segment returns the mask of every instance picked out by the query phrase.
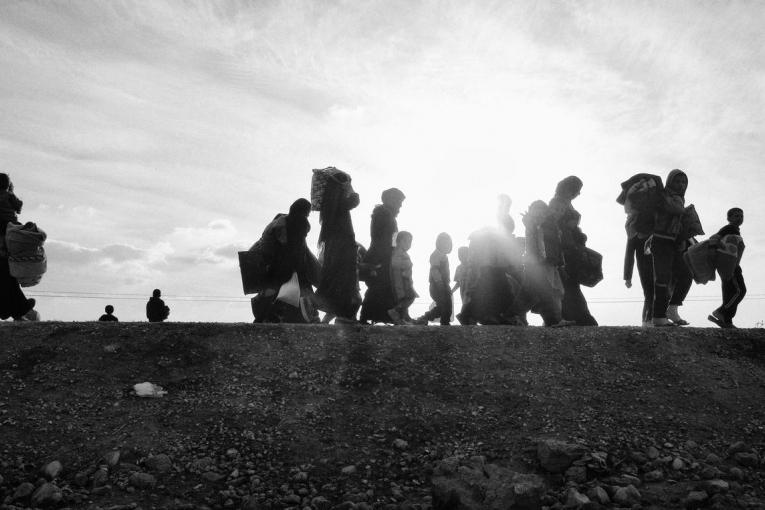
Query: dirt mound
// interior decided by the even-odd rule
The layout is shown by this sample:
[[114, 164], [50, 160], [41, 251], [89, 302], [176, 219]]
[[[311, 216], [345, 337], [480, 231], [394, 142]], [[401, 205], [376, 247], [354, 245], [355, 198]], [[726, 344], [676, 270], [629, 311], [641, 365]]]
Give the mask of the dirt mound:
[[[594, 328], [557, 329], [498, 327], [360, 327], [117, 323], [0, 324], [0, 500], [5, 507], [52, 506], [75, 508], [433, 508], [631, 508], [765, 508], [765, 330]], [[132, 387], [143, 382], [157, 383], [169, 393], [161, 398], [139, 398]], [[558, 443], [571, 450], [553, 454]]]

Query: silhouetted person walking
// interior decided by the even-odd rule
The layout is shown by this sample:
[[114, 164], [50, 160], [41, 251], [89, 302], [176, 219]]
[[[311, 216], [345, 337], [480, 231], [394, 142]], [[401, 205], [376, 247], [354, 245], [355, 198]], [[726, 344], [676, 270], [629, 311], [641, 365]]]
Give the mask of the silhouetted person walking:
[[736, 314], [738, 305], [744, 298], [746, 294], [746, 288], [740, 263], [745, 246], [739, 229], [744, 220], [743, 210], [739, 208], [732, 208], [727, 213], [728, 224], [709, 239], [716, 248], [725, 243], [735, 246], [736, 263], [735, 268], [731, 277], [724, 280], [721, 273], [722, 296], [723, 304], [709, 315], [708, 319], [723, 328], [735, 328], [732, 321]]
[[404, 193], [396, 188], [391, 188], [382, 192], [381, 198], [382, 202], [374, 207], [371, 219], [370, 230], [371, 243], [362, 263], [369, 269], [365, 280], [367, 287], [361, 309], [360, 318], [361, 322], [381, 322], [385, 323], [393, 321], [387, 311], [393, 308], [396, 302], [392, 285], [390, 268], [393, 251], [394, 237], [398, 231], [397, 218], [405, 197]]
[[359, 196], [352, 188], [350, 175], [333, 167], [313, 171], [326, 177], [320, 204], [313, 204], [320, 212], [319, 254], [322, 265], [321, 276], [316, 292], [316, 296], [319, 309], [336, 316], [336, 322], [344, 323], [355, 322], [357, 312], [361, 304], [361, 298], [359, 289], [357, 263], [358, 250], [351, 218], [350, 211], [359, 205]]
[[154, 289], [152, 296], [147, 303], [146, 308], [146, 316], [150, 322], [161, 322], [167, 319], [170, 311], [169, 307], [165, 305], [164, 301], [160, 297], [162, 292], [158, 289]]
[[556, 188], [554, 197], [549, 201], [549, 212], [557, 223], [561, 233], [561, 245], [563, 253], [564, 265], [561, 275], [564, 291], [562, 306], [562, 316], [564, 320], [571, 321], [580, 326], [598, 326], [597, 322], [590, 312], [585, 298], [581, 290], [578, 275], [583, 259], [583, 254], [587, 238], [580, 227], [581, 214], [572, 206], [572, 201], [580, 195], [583, 185], [582, 180], [575, 176], [569, 176], [559, 182]]
[[113, 305], [105, 305], [105, 314], [100, 316], [99, 321], [106, 322], [117, 322], [119, 321], [117, 317], [113, 315], [114, 309]]
[[[682, 302], [690, 287], [692, 277], [682, 257], [683, 247], [687, 240], [682, 237], [682, 217], [685, 211], [685, 194], [688, 184], [687, 174], [675, 168], [668, 174], [661, 202], [655, 212], [655, 228], [649, 244], [653, 263], [654, 289], [652, 322], [655, 327], [673, 326], [668, 317], [668, 309], [672, 304], [676, 315], [678, 307]], [[677, 280], [680, 276], [680, 285], [674, 284]]]
[[26, 298], [17, 279], [10, 274], [8, 255], [5, 244], [5, 237], [8, 223], [18, 224], [17, 214], [21, 212], [23, 203], [14, 193], [13, 185], [8, 175], [0, 172], [0, 319], [4, 320], [10, 317], [17, 321], [32, 320], [39, 320], [39, 314], [34, 310], [35, 300]]

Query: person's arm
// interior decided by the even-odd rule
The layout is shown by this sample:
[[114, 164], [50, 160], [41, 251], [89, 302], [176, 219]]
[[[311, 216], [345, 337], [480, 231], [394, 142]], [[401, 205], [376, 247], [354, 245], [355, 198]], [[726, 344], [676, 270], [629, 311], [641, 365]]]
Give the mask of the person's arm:
[[23, 205], [23, 202], [17, 197], [13, 194], [12, 189], [9, 193], [9, 197], [11, 205], [14, 210], [17, 214], [20, 213]]
[[631, 289], [635, 257], [635, 242], [639, 243], [639, 238], [636, 236], [627, 240], [624, 262], [624, 271], [623, 275], [626, 287]]

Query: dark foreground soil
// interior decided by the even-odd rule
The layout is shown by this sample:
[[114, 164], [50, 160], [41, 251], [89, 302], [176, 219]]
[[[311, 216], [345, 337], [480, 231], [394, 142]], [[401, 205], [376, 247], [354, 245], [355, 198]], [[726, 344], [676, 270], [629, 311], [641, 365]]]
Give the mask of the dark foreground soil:
[[[765, 330], [594, 328], [555, 329], [499, 327], [363, 327], [193, 324], [0, 323], [0, 507], [128, 508], [460, 508], [491, 506], [483, 493], [473, 503], [441, 500], [433, 491], [433, 472], [444, 458], [483, 456], [482, 462], [542, 477], [546, 488], [542, 496], [522, 508], [765, 508]], [[542, 439], [557, 439], [583, 448], [578, 470], [552, 473], [539, 460], [536, 447]], [[134, 383], [155, 382], [168, 392], [161, 398], [141, 398], [132, 393]], [[640, 493], [626, 500], [615, 492], [630, 484]], [[594, 497], [594, 487], [602, 487], [612, 502]], [[589, 498], [571, 500], [573, 491]]]

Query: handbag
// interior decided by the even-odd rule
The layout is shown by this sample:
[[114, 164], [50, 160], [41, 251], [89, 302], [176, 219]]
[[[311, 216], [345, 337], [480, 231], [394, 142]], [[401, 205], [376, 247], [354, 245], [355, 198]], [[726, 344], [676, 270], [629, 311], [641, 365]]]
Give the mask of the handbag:
[[596, 251], [586, 247], [581, 250], [580, 258], [576, 274], [577, 279], [580, 284], [589, 287], [593, 287], [603, 279], [602, 262], [602, 255]]
[[300, 287], [298, 277], [296, 272], [293, 272], [291, 278], [286, 282], [282, 284], [277, 295], [276, 300], [281, 301], [297, 308], [300, 306]]

